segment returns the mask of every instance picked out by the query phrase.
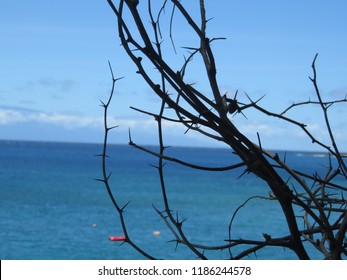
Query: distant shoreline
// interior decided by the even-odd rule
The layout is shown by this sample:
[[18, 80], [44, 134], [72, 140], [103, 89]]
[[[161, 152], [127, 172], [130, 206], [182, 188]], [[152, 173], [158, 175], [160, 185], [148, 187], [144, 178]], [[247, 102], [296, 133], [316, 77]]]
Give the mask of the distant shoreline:
[[[13, 143], [17, 142], [20, 143], [26, 143], [51, 144], [55, 145], [59, 144], [84, 145], [102, 145], [102, 143], [92, 142], [84, 142], [62, 141], [57, 141], [35, 140], [27, 140], [5, 139], [0, 139], [0, 144], [8, 142]], [[283, 153], [288, 152], [293, 153], [297, 153], [297, 156], [324, 157], [328, 157], [330, 153], [322, 151], [307, 150], [309, 151], [301, 150], [295, 150], [273, 149], [265, 149], [273, 153]], [[214, 150], [230, 150], [226, 147], [221, 147], [199, 146], [184, 146], [178, 145], [176, 146], [172, 146], [173, 150], [175, 148], [199, 149]], [[109, 143], [108, 146], [129, 146], [128, 144], [116, 143]], [[157, 145], [153, 145], [143, 144], [144, 147], [152, 147], [157, 148]], [[342, 157], [347, 157], [347, 152], [341, 152]]]

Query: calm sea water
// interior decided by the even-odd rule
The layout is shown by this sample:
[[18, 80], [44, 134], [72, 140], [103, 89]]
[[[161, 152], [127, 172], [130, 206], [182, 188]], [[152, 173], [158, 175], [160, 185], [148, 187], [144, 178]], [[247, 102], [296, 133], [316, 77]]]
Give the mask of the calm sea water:
[[[93, 156], [101, 153], [101, 145], [93, 144], [80, 144], [0, 141], [0, 259], [143, 259], [140, 255], [127, 245], [107, 240], [110, 235], [122, 235], [118, 216], [102, 184], [93, 179], [101, 177], [100, 158]], [[216, 173], [196, 171], [168, 162], [165, 167], [167, 187], [172, 210], [177, 211], [180, 219], [187, 219], [183, 226], [191, 242], [212, 245], [222, 245], [224, 239], [228, 239], [228, 224], [235, 209], [251, 195], [259, 195], [268, 196], [268, 189], [264, 183], [250, 175], [237, 179], [243, 170]], [[126, 222], [132, 239], [142, 248], [149, 251], [155, 258], [172, 259], [192, 259], [196, 258], [182, 246], [176, 247], [175, 243], [169, 242], [173, 237], [151, 205], [163, 210], [157, 170], [150, 165], [156, 165], [157, 159], [129, 146], [109, 145], [109, 170], [113, 172], [111, 179], [111, 184], [117, 198], [122, 205], [130, 201], [125, 213]], [[287, 228], [277, 203], [263, 200], [254, 200], [239, 212], [232, 231], [232, 238], [249, 238], [263, 239], [262, 233], [267, 233], [275, 237], [287, 234]], [[215, 166], [230, 165], [239, 161], [229, 150], [219, 149], [187, 148], [172, 148], [168, 150], [172, 155], [193, 163]], [[287, 157], [296, 167], [307, 169], [316, 164], [321, 169], [324, 158], [313, 154], [309, 156], [298, 153], [289, 153]], [[296, 259], [291, 252], [280, 249], [266, 249], [248, 258], [271, 259]], [[227, 252], [207, 253], [208, 257], [216, 259], [228, 258]], [[159, 236], [154, 235], [153, 231], [161, 231]]]

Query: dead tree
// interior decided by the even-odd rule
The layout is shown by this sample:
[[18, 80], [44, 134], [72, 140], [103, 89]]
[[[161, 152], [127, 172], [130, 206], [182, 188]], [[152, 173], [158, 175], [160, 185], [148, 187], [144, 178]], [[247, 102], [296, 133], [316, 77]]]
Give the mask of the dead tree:
[[[279, 113], [269, 111], [250, 98], [245, 102], [240, 101], [236, 94], [232, 99], [221, 92], [216, 76], [217, 68], [212, 49], [211, 43], [224, 38], [209, 38], [206, 34], [207, 22], [204, 1], [200, 0], [199, 4], [196, 8], [201, 16], [198, 20], [194, 19], [179, 0], [146, 1], [147, 6], [146, 10], [147, 14], [141, 14], [139, 8], [145, 1], [127, 0], [107, 1], [116, 17], [121, 45], [128, 56], [137, 67], [137, 72], [162, 102], [158, 112], [149, 112], [141, 108], [132, 108], [153, 117], [157, 121], [159, 152], [138, 145], [133, 141], [129, 131], [129, 145], [158, 157], [157, 171], [160, 179], [164, 210], [155, 209], [171, 231], [176, 242], [185, 245], [201, 259], [206, 259], [204, 250], [229, 250], [231, 259], [240, 259], [267, 246], [275, 246], [287, 248], [295, 252], [299, 259], [311, 259], [303, 243], [308, 242], [325, 255], [325, 259], [340, 259], [347, 254], [347, 241], [346, 237], [347, 221], [347, 203], [344, 198], [347, 188], [341, 184], [336, 183], [336, 178], [346, 183], [347, 171], [345, 160], [337, 145], [329, 120], [328, 109], [337, 103], [346, 103], [346, 99], [330, 101], [324, 101], [318, 88], [316, 69], [316, 55], [312, 63], [313, 77], [311, 78], [317, 99], [294, 104]], [[274, 236], [266, 233], [263, 240], [232, 239], [229, 225], [229, 239], [221, 241], [222, 245], [204, 245], [191, 243], [186, 236], [182, 221], [171, 208], [165, 184], [164, 161], [172, 161], [193, 168], [204, 170], [208, 172], [240, 169], [240, 175], [252, 173], [265, 182], [271, 194], [267, 199], [276, 200], [282, 209], [288, 229], [287, 236]], [[295, 170], [287, 164], [285, 159], [264, 149], [259, 134], [257, 143], [250, 141], [231, 120], [236, 113], [244, 114], [250, 107], [271, 118], [279, 119], [299, 128], [317, 145], [329, 154], [328, 167], [325, 174], [307, 174], [300, 170]], [[163, 138], [163, 122], [175, 122], [185, 126], [187, 133], [194, 131], [214, 140], [221, 142], [239, 157], [240, 161], [231, 166], [216, 168], [195, 165], [166, 155], [166, 148]], [[173, 22], [177, 15], [186, 24], [186, 28], [194, 34], [197, 44], [183, 47], [188, 52], [180, 67], [170, 65], [164, 52], [162, 22], [165, 15], [164, 11], [168, 11], [168, 37], [172, 44], [172, 49], [176, 48], [173, 37]], [[286, 116], [289, 111], [298, 106], [304, 107], [308, 105], [319, 106], [324, 117], [330, 143], [322, 143], [304, 124]], [[106, 171], [107, 145], [107, 138], [110, 128], [107, 123], [107, 112], [113, 93], [116, 80], [112, 73], [113, 85], [111, 95], [107, 103], [102, 104], [105, 110], [105, 135], [104, 148], [101, 155], [103, 164], [103, 178], [98, 180], [103, 182], [119, 215], [124, 233], [124, 240], [145, 256], [149, 258], [155, 258], [149, 252], [145, 252], [134, 243], [128, 233], [123, 213], [126, 206], [120, 206], [109, 185], [109, 176]], [[201, 92], [197, 86], [187, 82], [186, 76], [193, 59], [202, 62], [210, 88], [209, 93]], [[248, 248], [238, 255], [233, 255], [233, 249], [241, 245], [248, 245]], [[300, 211], [304, 224], [300, 227], [296, 211]], [[237, 209], [231, 219], [230, 226], [240, 207], [244, 206], [252, 197]]]

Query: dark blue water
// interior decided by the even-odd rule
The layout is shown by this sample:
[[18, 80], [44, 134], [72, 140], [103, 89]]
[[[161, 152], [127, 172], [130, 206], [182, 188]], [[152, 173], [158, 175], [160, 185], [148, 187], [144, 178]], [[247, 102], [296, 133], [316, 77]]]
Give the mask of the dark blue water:
[[[101, 153], [101, 145], [93, 144], [77, 144], [30, 142], [0, 141], [0, 259], [142, 259], [143, 257], [127, 245], [107, 240], [110, 235], [122, 235], [119, 219], [102, 183], [93, 180], [101, 177], [100, 158], [93, 156]], [[228, 226], [234, 210], [251, 195], [268, 196], [268, 189], [263, 182], [250, 175], [237, 179], [244, 169], [219, 173], [197, 171], [169, 162], [164, 169], [171, 210], [178, 211], [178, 219], [187, 219], [183, 226], [190, 241], [207, 245], [222, 245], [228, 237]], [[125, 217], [130, 236], [139, 246], [148, 251], [156, 258], [185, 259], [196, 258], [190, 251], [169, 241], [174, 238], [154, 209], [152, 205], [163, 211], [163, 206], [159, 180], [156, 168], [157, 159], [129, 146], [110, 145], [108, 167], [113, 173], [110, 180], [115, 196], [121, 205], [131, 202], [125, 210]], [[232, 237], [263, 240], [263, 232], [276, 237], [287, 234], [287, 228], [282, 214], [276, 202], [264, 200], [253, 200], [239, 212], [232, 231]], [[193, 163], [214, 166], [223, 166], [237, 163], [238, 159], [228, 150], [195, 148], [173, 148], [168, 150], [171, 155]], [[262, 250], [256, 255], [251, 255], [249, 259], [291, 259], [296, 257], [290, 252], [279, 248]], [[312, 168], [316, 164], [327, 159], [291, 153], [286, 157], [299, 168]], [[223, 251], [214, 253], [206, 252], [207, 257], [218, 259], [228, 258], [228, 253]], [[154, 235], [153, 231], [161, 231], [159, 236]], [[319, 168], [324, 168], [321, 163]]]

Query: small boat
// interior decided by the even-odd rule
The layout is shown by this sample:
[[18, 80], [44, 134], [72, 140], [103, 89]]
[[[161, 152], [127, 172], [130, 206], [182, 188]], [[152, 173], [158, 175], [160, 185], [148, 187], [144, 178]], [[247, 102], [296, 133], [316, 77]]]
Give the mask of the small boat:
[[124, 236], [109, 236], [109, 240], [112, 241], [125, 241], [126, 239], [126, 237]]

